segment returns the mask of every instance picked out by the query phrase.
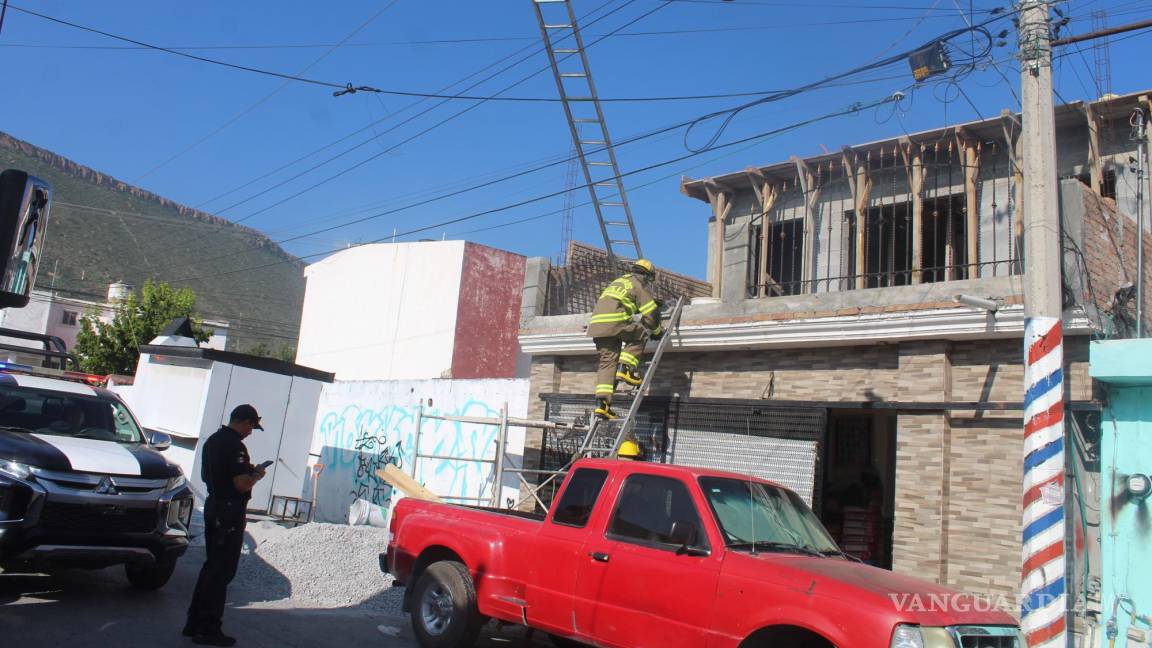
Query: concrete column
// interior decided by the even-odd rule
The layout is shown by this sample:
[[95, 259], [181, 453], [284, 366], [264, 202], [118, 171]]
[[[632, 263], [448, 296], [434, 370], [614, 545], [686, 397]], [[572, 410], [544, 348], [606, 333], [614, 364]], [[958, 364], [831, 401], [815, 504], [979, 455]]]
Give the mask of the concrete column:
[[548, 276], [551, 268], [551, 262], [545, 257], [534, 257], [526, 260], [522, 302], [520, 320], [522, 324], [529, 319], [545, 314], [547, 303]]
[[739, 303], [747, 298], [749, 256], [751, 250], [749, 236], [750, 216], [745, 216], [730, 217], [724, 233], [724, 240], [720, 243], [723, 247], [723, 264], [721, 270], [721, 300], [726, 303]]

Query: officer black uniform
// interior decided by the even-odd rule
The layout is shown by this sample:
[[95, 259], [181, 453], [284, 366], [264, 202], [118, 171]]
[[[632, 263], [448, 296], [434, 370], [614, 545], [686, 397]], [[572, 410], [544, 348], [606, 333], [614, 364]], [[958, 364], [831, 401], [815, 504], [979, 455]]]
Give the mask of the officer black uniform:
[[203, 444], [201, 476], [207, 487], [208, 495], [204, 509], [206, 560], [200, 572], [188, 613], [183, 635], [192, 637], [196, 644], [231, 646], [236, 640], [222, 633], [221, 625], [228, 585], [236, 573], [244, 538], [246, 504], [250, 498], [251, 486], [246, 489], [238, 488], [234, 478], [238, 476], [252, 476], [251, 484], [263, 476], [263, 469], [253, 466], [243, 440], [254, 429], [263, 430], [258, 413], [252, 405], [237, 406], [231, 413], [229, 425], [222, 426]]

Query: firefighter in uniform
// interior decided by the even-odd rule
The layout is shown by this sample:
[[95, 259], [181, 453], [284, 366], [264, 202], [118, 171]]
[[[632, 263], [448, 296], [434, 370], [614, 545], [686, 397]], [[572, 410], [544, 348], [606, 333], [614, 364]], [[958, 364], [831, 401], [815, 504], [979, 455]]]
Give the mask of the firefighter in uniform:
[[265, 474], [265, 469], [252, 464], [243, 440], [255, 429], [263, 430], [258, 413], [252, 405], [244, 404], [236, 407], [231, 413], [229, 423], [210, 436], [203, 446], [201, 475], [209, 493], [204, 508], [206, 559], [198, 577], [183, 633], [198, 645], [231, 646], [236, 640], [220, 631], [227, 589], [236, 572], [244, 540], [246, 508], [253, 487]]
[[[648, 339], [659, 339], [663, 334], [659, 304], [652, 296], [649, 286], [655, 275], [654, 265], [644, 258], [632, 263], [631, 272], [614, 280], [601, 293], [587, 329], [587, 335], [593, 339], [599, 355], [599, 364], [595, 389], [597, 402], [596, 415], [604, 420], [618, 417], [610, 407], [618, 379], [637, 387], [643, 382], [639, 369], [640, 359]], [[634, 320], [636, 315], [640, 316], [639, 323]]]

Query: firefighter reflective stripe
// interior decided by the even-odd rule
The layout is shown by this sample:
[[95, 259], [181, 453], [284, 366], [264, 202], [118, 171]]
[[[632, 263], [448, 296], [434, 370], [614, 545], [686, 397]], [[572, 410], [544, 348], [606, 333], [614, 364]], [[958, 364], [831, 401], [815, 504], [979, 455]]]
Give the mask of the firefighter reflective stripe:
[[596, 395], [600, 396], [604, 395], [611, 396], [614, 392], [614, 384], [597, 384], [595, 390]]
[[636, 368], [639, 364], [639, 359], [635, 356], [629, 353], [621, 351], [620, 356], [620, 362], [629, 365]]
[[629, 296], [634, 287], [630, 279], [625, 276], [617, 279], [607, 286], [602, 292], [600, 298], [608, 297], [617, 300], [627, 310], [629, 314], [635, 314], [637, 311], [637, 307], [634, 301]]
[[594, 324], [599, 323], [612, 323], [623, 322], [631, 320], [631, 314], [620, 312], [616, 312], [612, 313], [593, 315], [590, 320], [590, 323]]
[[645, 315], [650, 313], [657, 309], [657, 305], [654, 299], [646, 303], [639, 307], [640, 314]]

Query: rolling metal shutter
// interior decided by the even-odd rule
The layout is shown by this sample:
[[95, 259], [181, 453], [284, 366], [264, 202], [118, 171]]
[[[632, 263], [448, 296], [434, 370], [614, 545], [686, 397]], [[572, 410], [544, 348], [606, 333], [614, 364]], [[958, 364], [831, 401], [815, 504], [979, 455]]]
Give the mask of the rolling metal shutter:
[[[819, 508], [820, 461], [826, 430], [826, 409], [817, 407], [784, 407], [734, 402], [669, 401], [650, 397], [643, 404], [637, 420], [636, 435], [649, 460], [693, 467], [708, 468], [746, 474], [773, 481], [794, 490], [814, 509]], [[594, 407], [594, 398], [576, 395], [547, 395], [549, 420], [568, 423], [584, 421]], [[547, 465], [564, 462], [578, 446], [580, 434], [569, 437], [545, 434], [542, 462]], [[627, 401], [621, 398], [620, 409], [624, 410]]]
[[810, 507], [817, 508], [819, 497], [819, 460], [826, 427], [826, 410], [822, 408], [803, 408], [691, 403], [682, 403], [671, 416], [669, 423], [667, 461], [673, 464], [730, 471], [755, 476], [781, 484], [797, 492]]

